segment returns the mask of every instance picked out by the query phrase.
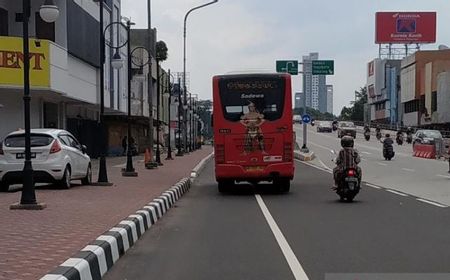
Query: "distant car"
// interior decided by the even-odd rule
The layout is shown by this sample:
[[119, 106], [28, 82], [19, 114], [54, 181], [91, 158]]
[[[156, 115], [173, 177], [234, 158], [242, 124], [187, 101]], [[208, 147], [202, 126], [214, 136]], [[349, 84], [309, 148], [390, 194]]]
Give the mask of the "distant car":
[[302, 121], [302, 116], [298, 115], [294, 115], [293, 118], [293, 123], [300, 123], [301, 125]]
[[[81, 180], [82, 184], [87, 185], [91, 184], [92, 180], [92, 171], [90, 158], [86, 153], [87, 147], [80, 144], [76, 138], [68, 131], [57, 129], [31, 129], [31, 150], [32, 164], [34, 172], [34, 182], [39, 183], [57, 183], [64, 188], [70, 188], [72, 180]], [[25, 140], [24, 129], [10, 133], [0, 144], [0, 191], [8, 191], [10, 184], [15, 184], [22, 183], [23, 170], [25, 154]]]
[[332, 122], [328, 121], [320, 121], [317, 126], [317, 132], [332, 132]]
[[338, 123], [338, 127], [337, 132], [339, 138], [343, 137], [345, 135], [349, 135], [353, 137], [354, 138], [356, 138], [356, 127], [353, 122], [343, 121], [342, 121]]
[[413, 137], [413, 146], [416, 144], [424, 144], [435, 145], [437, 142], [439, 146], [443, 146], [443, 138], [441, 133], [437, 130], [417, 130], [414, 136]]

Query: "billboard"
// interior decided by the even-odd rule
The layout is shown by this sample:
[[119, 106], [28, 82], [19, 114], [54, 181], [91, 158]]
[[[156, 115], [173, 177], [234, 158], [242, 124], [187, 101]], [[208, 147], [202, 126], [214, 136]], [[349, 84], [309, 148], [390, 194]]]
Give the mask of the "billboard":
[[436, 43], [436, 12], [376, 12], [376, 31], [375, 44], [389, 44], [428, 43]]
[[[0, 85], [15, 86], [23, 86], [23, 42], [22, 38], [14, 37], [0, 37]], [[43, 40], [29, 39], [30, 63], [30, 85], [34, 87], [42, 87], [46, 88], [50, 87], [50, 76], [49, 47], [49, 41]]]

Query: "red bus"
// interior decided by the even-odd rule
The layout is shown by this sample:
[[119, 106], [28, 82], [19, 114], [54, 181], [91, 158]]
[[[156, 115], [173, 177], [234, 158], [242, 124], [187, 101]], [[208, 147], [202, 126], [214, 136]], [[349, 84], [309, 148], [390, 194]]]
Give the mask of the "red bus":
[[292, 120], [291, 75], [278, 73], [273, 74], [256, 73], [258, 74], [230, 74], [213, 76], [213, 125], [215, 160], [215, 174], [218, 184], [219, 192], [223, 192], [234, 186], [235, 182], [245, 181], [256, 184], [261, 181], [272, 181], [281, 192], [288, 192], [290, 188], [290, 183], [294, 175], [293, 149], [295, 144]]

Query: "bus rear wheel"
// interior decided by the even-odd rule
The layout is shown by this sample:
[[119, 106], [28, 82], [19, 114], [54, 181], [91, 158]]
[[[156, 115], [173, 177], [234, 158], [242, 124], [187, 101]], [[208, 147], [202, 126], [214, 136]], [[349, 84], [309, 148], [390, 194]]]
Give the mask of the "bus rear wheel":
[[285, 178], [281, 178], [283, 179], [278, 179], [274, 180], [274, 184], [278, 189], [280, 193], [288, 193], [290, 190], [290, 180]]
[[221, 193], [226, 193], [229, 189], [234, 183], [234, 181], [232, 180], [218, 180], [218, 191]]

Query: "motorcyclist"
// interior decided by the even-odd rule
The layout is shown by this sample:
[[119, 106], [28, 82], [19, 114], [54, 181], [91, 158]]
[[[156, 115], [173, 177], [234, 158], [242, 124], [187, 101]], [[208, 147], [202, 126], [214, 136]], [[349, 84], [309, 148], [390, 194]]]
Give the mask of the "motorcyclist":
[[399, 144], [403, 142], [403, 131], [402, 133], [401, 129], [399, 129], [396, 134], [396, 140], [398, 144], [399, 142]]
[[370, 128], [368, 124], [365, 124], [364, 127], [364, 132], [370, 132]]
[[388, 152], [392, 152], [393, 155], [394, 153], [393, 148], [393, 144], [394, 142], [390, 136], [390, 135], [388, 132], [385, 136], [385, 139], [382, 141], [383, 145], [383, 155], [386, 159], [386, 155]]
[[354, 147], [354, 139], [350, 136], [346, 135], [341, 138], [341, 145], [343, 149], [341, 149], [337, 157], [335, 162], [336, 166], [333, 170], [334, 178], [336, 187], [338, 187], [340, 181], [346, 170], [351, 169], [355, 169], [357, 173], [359, 184], [361, 183], [362, 173], [361, 169], [358, 165], [361, 160], [358, 151]]
[[412, 142], [412, 137], [413, 131], [411, 127], [408, 127], [406, 131], [407, 137], [407, 142], [410, 143]]
[[332, 123], [332, 128], [333, 130], [337, 130], [338, 125], [338, 121], [336, 120], [335, 119]]
[[376, 125], [376, 130], [375, 128], [376, 132], [376, 136], [379, 141], [381, 138], [381, 130], [379, 126], [380, 125]]

